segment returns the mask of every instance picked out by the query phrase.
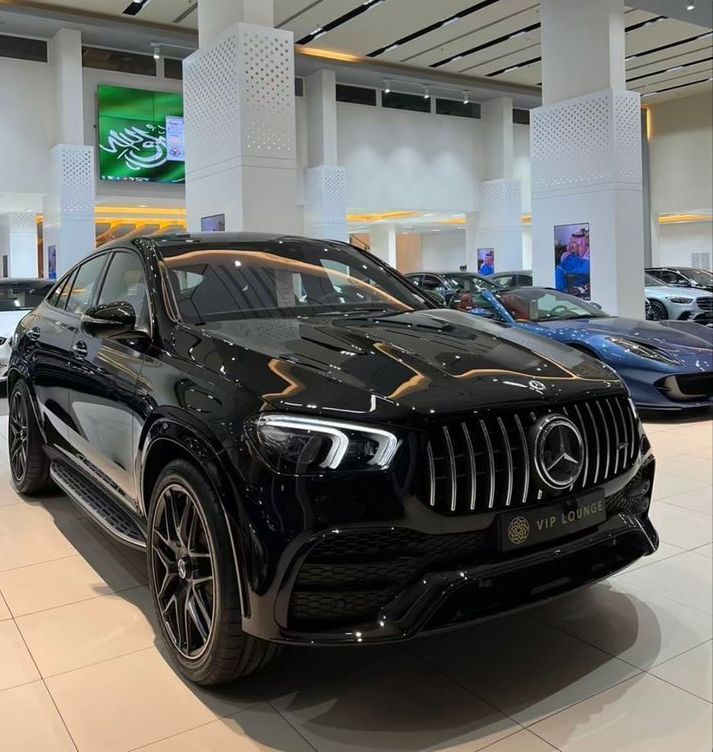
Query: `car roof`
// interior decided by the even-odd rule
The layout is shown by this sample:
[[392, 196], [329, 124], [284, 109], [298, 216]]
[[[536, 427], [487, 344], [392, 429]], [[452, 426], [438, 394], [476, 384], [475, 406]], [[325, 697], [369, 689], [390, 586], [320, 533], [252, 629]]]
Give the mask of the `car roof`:
[[[331, 244], [338, 243], [343, 246], [342, 241], [325, 240], [278, 233], [234, 232], [200, 232], [194, 233], [186, 232], [184, 233], [167, 233], [163, 234], [139, 236], [132, 238], [133, 244], [145, 242], [152, 244], [157, 247], [181, 246], [192, 243], [204, 245], [209, 244], [273, 244], [281, 241], [302, 244]], [[127, 246], [127, 241], [119, 239], [102, 246], [99, 250], [108, 250]]]

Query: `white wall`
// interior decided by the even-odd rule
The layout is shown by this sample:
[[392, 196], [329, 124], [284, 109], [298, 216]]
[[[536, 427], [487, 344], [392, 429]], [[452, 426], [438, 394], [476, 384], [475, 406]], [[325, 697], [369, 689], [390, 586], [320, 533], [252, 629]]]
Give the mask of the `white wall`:
[[710, 211], [713, 206], [713, 182], [711, 178], [713, 171], [713, 93], [709, 92], [702, 94], [678, 98], [649, 106], [650, 134], [651, 201], [653, 213]]
[[688, 266], [692, 265], [692, 253], [710, 253], [713, 260], [713, 222], [693, 222], [689, 223], [658, 225], [658, 253], [654, 252], [654, 263], [662, 265], [673, 265]]
[[344, 103], [338, 103], [338, 141], [339, 163], [347, 168], [347, 204], [350, 208], [378, 212], [392, 210], [447, 211], [455, 212], [472, 211], [477, 205], [477, 190], [482, 168], [481, 124], [479, 120], [387, 109]]
[[527, 125], [515, 124], [513, 128], [514, 134], [514, 151], [513, 178], [521, 180], [522, 209], [522, 213], [531, 213], [531, 182], [530, 159], [530, 127]]
[[55, 71], [50, 65], [37, 62], [18, 61], [0, 57], [0, 193], [24, 193], [43, 194], [47, 189], [48, 149], [55, 143]]
[[[437, 232], [427, 232], [422, 235], [422, 254], [424, 270], [441, 271], [457, 271], [463, 262], [465, 251], [465, 230]], [[470, 271], [478, 270], [471, 265]]]

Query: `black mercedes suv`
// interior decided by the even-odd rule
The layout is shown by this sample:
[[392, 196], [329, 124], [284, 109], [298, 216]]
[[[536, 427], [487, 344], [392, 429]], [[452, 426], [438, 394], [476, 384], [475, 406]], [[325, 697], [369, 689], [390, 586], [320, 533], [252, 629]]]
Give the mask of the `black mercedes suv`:
[[624, 386], [611, 370], [580, 352], [461, 312], [436, 308], [406, 279], [374, 257], [345, 244], [292, 237], [239, 234], [186, 234], [120, 241], [95, 252], [63, 277], [40, 306], [18, 324], [9, 371], [9, 455], [14, 483], [22, 494], [41, 493], [54, 483], [113, 536], [147, 552], [149, 582], [163, 635], [179, 668], [196, 683], [211, 684], [230, 680], [262, 667], [282, 644], [322, 645], [388, 642], [459, 626], [548, 599], [608, 576], [658, 547], [648, 515], [654, 468], [649, 444]]

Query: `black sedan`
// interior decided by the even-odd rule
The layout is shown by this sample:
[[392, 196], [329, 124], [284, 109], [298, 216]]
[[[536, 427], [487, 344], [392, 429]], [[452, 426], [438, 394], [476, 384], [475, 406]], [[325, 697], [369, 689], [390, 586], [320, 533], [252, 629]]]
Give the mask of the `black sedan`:
[[13, 482], [22, 494], [42, 493], [55, 484], [100, 525], [124, 543], [147, 551], [149, 584], [163, 637], [179, 670], [199, 684], [220, 683], [259, 669], [275, 655], [279, 644], [320, 645], [389, 642], [469, 623], [546, 599], [608, 576], [658, 547], [648, 514], [654, 470], [650, 447], [624, 386], [611, 370], [576, 350], [457, 311], [434, 308], [415, 286], [375, 258], [345, 244], [280, 236], [205, 234], [122, 240], [87, 257], [56, 284], [44, 302], [18, 324], [9, 371], [9, 452]]

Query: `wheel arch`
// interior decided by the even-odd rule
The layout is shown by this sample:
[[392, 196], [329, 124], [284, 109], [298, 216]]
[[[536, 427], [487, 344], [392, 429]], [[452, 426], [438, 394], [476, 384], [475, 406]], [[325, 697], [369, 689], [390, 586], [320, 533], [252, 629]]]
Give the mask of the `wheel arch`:
[[250, 616], [250, 606], [247, 596], [246, 579], [247, 575], [245, 553], [239, 543], [241, 539], [238, 520], [240, 513], [239, 507], [229, 512], [229, 507], [238, 507], [239, 503], [237, 490], [230, 481], [230, 474], [220, 454], [212, 444], [196, 430], [173, 419], [160, 418], [154, 422], [145, 437], [143, 449], [140, 453], [140, 471], [137, 485], [139, 510], [148, 519], [151, 495], [155, 484], [164, 468], [174, 459], [184, 459], [193, 465], [209, 482], [218, 496], [223, 512], [232, 548], [232, 555], [244, 616]]

